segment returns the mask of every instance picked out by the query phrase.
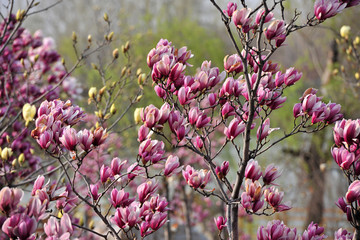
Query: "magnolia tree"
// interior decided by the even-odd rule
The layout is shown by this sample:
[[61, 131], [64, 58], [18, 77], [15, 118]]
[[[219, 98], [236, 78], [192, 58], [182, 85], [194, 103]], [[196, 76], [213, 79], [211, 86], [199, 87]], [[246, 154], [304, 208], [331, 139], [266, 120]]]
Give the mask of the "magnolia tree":
[[[269, 215], [290, 209], [289, 205], [283, 202], [284, 193], [279, 191], [274, 185], [274, 180], [279, 177], [280, 173], [275, 165], [270, 164], [263, 171], [256, 159], [276, 144], [288, 137], [298, 133], [314, 133], [341, 119], [340, 105], [333, 103], [325, 103], [316, 95], [317, 89], [308, 88], [293, 109], [294, 125], [292, 130], [279, 139], [271, 140], [269, 134], [278, 128], [270, 128], [270, 115], [286, 101], [283, 90], [293, 85], [300, 79], [302, 74], [292, 67], [282, 72], [278, 64], [271, 62], [270, 58], [275, 51], [283, 45], [288, 35], [304, 27], [312, 27], [337, 14], [346, 8], [357, 5], [359, 1], [315, 1], [313, 16], [308, 15], [307, 22], [301, 25], [296, 24], [299, 15], [296, 11], [290, 21], [285, 21], [283, 1], [275, 2], [262, 1], [253, 11], [248, 7], [246, 1], [240, 1], [239, 6], [231, 1], [224, 10], [214, 1], [210, 1], [219, 11], [237, 53], [224, 58], [224, 72], [213, 66], [206, 60], [194, 76], [186, 75], [186, 67], [192, 66], [187, 62], [192, 56], [185, 46], [177, 50], [168, 40], [160, 40], [156, 47], [150, 51], [147, 62], [152, 71], [152, 79], [155, 85], [154, 89], [157, 95], [165, 101], [164, 105], [159, 109], [152, 105], [145, 108], [140, 114], [144, 125], [139, 128], [139, 141], [143, 144], [152, 146], [149, 152], [156, 154], [160, 142], [151, 139], [152, 133], [160, 135], [175, 148], [185, 148], [202, 157], [207, 169], [195, 169], [189, 165], [184, 167], [182, 174], [187, 184], [193, 189], [206, 197], [212, 196], [221, 200], [226, 206], [226, 216], [220, 216], [214, 220], [219, 231], [226, 229], [230, 239], [239, 239], [238, 220], [239, 208], [245, 209], [248, 214]], [[356, 143], [358, 123], [343, 120], [335, 129], [335, 138], [340, 138], [336, 144], [342, 150], [333, 149], [333, 155], [337, 156], [336, 161], [345, 172], [349, 179], [350, 185], [346, 200], [339, 201], [339, 206], [350, 216], [349, 220], [355, 228], [354, 239], [358, 238], [358, 227], [356, 219], [357, 203], [359, 196], [357, 188], [357, 174], [350, 168], [356, 165], [356, 157], [357, 145], [350, 147]], [[324, 229], [312, 222], [301, 236], [296, 236], [296, 229], [290, 229], [279, 221], [272, 221], [265, 227], [259, 227], [257, 235], [258, 239], [325, 239]], [[217, 162], [218, 155], [230, 144], [238, 155], [237, 168], [229, 169], [229, 162]], [[353, 237], [345, 230], [340, 229], [335, 234], [335, 239], [347, 239]], [[344, 141], [345, 128], [350, 133], [351, 145]], [[225, 137], [223, 143], [215, 146], [212, 144], [215, 138]], [[217, 185], [215, 189], [205, 187], [211, 179]], [[163, 129], [167, 122], [172, 134], [166, 134]], [[278, 19], [274, 18], [274, 10], [280, 10], [281, 15]], [[236, 174], [227, 174], [232, 169]], [[233, 22], [235, 29], [230, 27]], [[235, 179], [230, 178], [235, 175]]]
[[[341, 120], [340, 104], [323, 102], [316, 89], [308, 88], [293, 109], [294, 123], [291, 131], [278, 139], [272, 139], [270, 134], [277, 129], [270, 121], [271, 115], [284, 104], [286, 89], [300, 80], [302, 74], [293, 68], [280, 71], [280, 65], [271, 61], [271, 57], [291, 33], [305, 27], [315, 26], [349, 7], [357, 5], [360, 1], [320, 0], [314, 4], [314, 14], [309, 14], [305, 24], [297, 25], [298, 13], [286, 21], [283, 1], [263, 1], [252, 11], [245, 0], [236, 3], [230, 2], [224, 10], [215, 1], [210, 0], [220, 13], [236, 52], [224, 58], [224, 72], [205, 60], [195, 75], [186, 75], [192, 53], [185, 47], [177, 49], [167, 40], [162, 39], [148, 55], [147, 63], [150, 68], [155, 92], [165, 103], [159, 108], [152, 105], [136, 110], [135, 121], [144, 123], [138, 129], [139, 151], [135, 161], [128, 161], [109, 154], [110, 148], [121, 149], [121, 142], [115, 128], [133, 104], [141, 98], [142, 86], [148, 77], [139, 70], [133, 72], [129, 59], [129, 44], [123, 45], [122, 50], [128, 60], [116, 81], [112, 80], [106, 73], [119, 57], [119, 49], [114, 49], [109, 65], [93, 64], [103, 85], [100, 90], [94, 87], [89, 88], [89, 103], [95, 107], [95, 115], [87, 114], [69, 100], [59, 100], [58, 86], [64, 85], [65, 89], [76, 91], [71, 79], [67, 80], [70, 72], [58, 63], [60, 57], [54, 50], [52, 41], [43, 39], [39, 34], [32, 35], [20, 27], [34, 4], [32, 0], [28, 9], [11, 16], [13, 1], [9, 2], [9, 15], [1, 25], [0, 50], [1, 71], [0, 84], [2, 136], [0, 210], [1, 239], [123, 239], [146, 238], [167, 223], [168, 212], [176, 210], [176, 205], [158, 193], [165, 191], [159, 180], [164, 180], [165, 189], [169, 187], [166, 179], [182, 172], [184, 182], [202, 197], [218, 199], [225, 207], [225, 213], [210, 222], [218, 229], [220, 238], [240, 239], [239, 215], [271, 215], [292, 208], [283, 201], [284, 195], [273, 182], [282, 175], [274, 163], [262, 168], [256, 159], [284, 139], [299, 133], [314, 133], [337, 121], [334, 130], [335, 145], [332, 150], [333, 156], [349, 180], [349, 189], [344, 199], [340, 198], [337, 204], [347, 215], [349, 221], [355, 229], [355, 235], [340, 228], [335, 234], [336, 239], [359, 239], [360, 220], [358, 206], [360, 198], [359, 159], [360, 120]], [[278, 219], [258, 228], [257, 239], [325, 239], [324, 229], [313, 222], [301, 235]], [[114, 33], [107, 31], [102, 42], [93, 47], [90, 35], [84, 51], [77, 51], [77, 36], [73, 33], [73, 43], [78, 61], [73, 69], [91, 54], [97, 52], [112, 41]], [[117, 111], [117, 100], [137, 78], [139, 86], [123, 111]], [[233, 148], [237, 158], [236, 168], [227, 161], [220, 162], [219, 156], [225, 149]], [[34, 146], [26, 141], [33, 123], [31, 135], [45, 154], [41, 157], [34, 157]], [[166, 144], [181, 151], [164, 152]], [[188, 159], [182, 167], [179, 157], [185, 157]], [[105, 14], [103, 20], [110, 26], [109, 16]], [[35, 103], [43, 101], [36, 109]], [[276, 18], [274, 12], [279, 12], [280, 16]]]

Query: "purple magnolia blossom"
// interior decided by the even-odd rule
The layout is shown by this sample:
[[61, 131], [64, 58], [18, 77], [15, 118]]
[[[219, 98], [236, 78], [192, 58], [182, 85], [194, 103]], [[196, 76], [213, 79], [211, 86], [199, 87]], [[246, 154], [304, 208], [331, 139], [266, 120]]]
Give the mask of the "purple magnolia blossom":
[[237, 4], [233, 2], [228, 2], [227, 7], [228, 8], [222, 11], [229, 16], [231, 18], [233, 14], [234, 11], [237, 10]]
[[117, 189], [113, 189], [111, 192], [110, 197], [110, 201], [112, 205], [116, 208], [121, 207], [123, 208], [129, 206], [133, 201], [134, 203], [135, 198], [129, 198], [129, 196], [130, 194], [122, 189], [119, 192]]
[[232, 20], [234, 23], [236, 27], [240, 28], [242, 32], [247, 33], [252, 29], [254, 28], [254, 25], [252, 23], [252, 18], [249, 16], [251, 12], [251, 9], [243, 8], [244, 9], [234, 11], [232, 16]]
[[35, 233], [37, 227], [37, 223], [35, 219], [24, 214], [17, 213], [6, 219], [2, 226], [2, 231], [6, 234], [11, 238], [13, 239], [30, 240], [34, 240], [35, 238], [36, 237], [32, 234]]
[[253, 159], [250, 159], [246, 167], [245, 172], [245, 177], [254, 181], [258, 180], [262, 175], [261, 168], [257, 161]]
[[274, 220], [270, 222], [269, 221], [266, 227], [262, 226], [259, 227], [257, 233], [257, 239], [259, 240], [280, 239], [295, 240], [296, 238], [296, 228], [291, 229], [285, 225], [282, 221], [278, 220]]
[[317, 19], [320, 20], [324, 20], [326, 19], [334, 16], [343, 10], [347, 5], [347, 4], [342, 2], [338, 0], [318, 0], [315, 2], [314, 9], [314, 13]]
[[216, 218], [214, 218], [214, 220], [216, 225], [219, 231], [222, 231], [223, 228], [227, 226], [226, 225], [227, 219], [221, 216], [220, 216]]
[[327, 238], [326, 234], [325, 236], [324, 233], [324, 229], [323, 227], [319, 227], [318, 224], [311, 222], [307, 229], [304, 232], [301, 238], [301, 240], [307, 240], [316, 239], [321, 240]]
[[165, 163], [164, 174], [164, 175], [168, 177], [178, 173], [182, 171], [183, 166], [180, 166], [179, 158], [176, 156], [170, 155], [167, 159]]
[[21, 199], [23, 195], [23, 191], [21, 189], [5, 187], [1, 189], [0, 194], [0, 210], [6, 213], [10, 213], [11, 211], [15, 210]]
[[196, 170], [189, 165], [187, 166], [186, 166], [185, 170], [182, 170], [182, 174], [188, 185], [196, 189], [199, 188], [203, 189], [206, 185], [208, 182], [210, 178], [210, 171], [204, 170], [206, 169]]
[[351, 203], [355, 201], [360, 200], [360, 180], [356, 180], [352, 182], [349, 187], [345, 197], [348, 203]]

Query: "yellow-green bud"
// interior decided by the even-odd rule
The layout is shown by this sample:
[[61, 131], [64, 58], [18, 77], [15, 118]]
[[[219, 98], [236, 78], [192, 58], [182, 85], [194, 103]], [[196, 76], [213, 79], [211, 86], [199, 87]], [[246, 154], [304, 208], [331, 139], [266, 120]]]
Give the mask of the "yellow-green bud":
[[357, 71], [355, 74], [355, 77], [358, 81], [360, 79], [360, 75]]
[[18, 158], [19, 164], [22, 165], [23, 164], [25, 160], [25, 156], [24, 153], [21, 153]]
[[125, 75], [127, 68], [125, 67], [124, 66], [121, 72], [121, 77], [123, 77]]
[[75, 44], [77, 41], [77, 36], [75, 32], [72, 32], [72, 40]]
[[31, 105], [28, 103], [27, 103], [23, 106], [22, 113], [23, 117], [26, 123], [25, 122], [25, 126], [28, 126], [29, 122], [33, 120], [36, 113], [36, 109], [35, 105]]
[[102, 96], [104, 93], [106, 89], [106, 86], [102, 87], [99, 91], [99, 95]]
[[117, 110], [115, 106], [115, 104], [112, 104], [110, 108], [110, 112], [111, 114], [115, 114]]
[[94, 99], [95, 99], [95, 97], [97, 93], [97, 88], [95, 87], [91, 87], [88, 92], [89, 98]]
[[92, 41], [92, 36], [90, 35], [89, 34], [87, 39], [90, 44]]
[[136, 124], [138, 124], [142, 122], [140, 113], [143, 111], [143, 108], [136, 108], [134, 112], [134, 120]]
[[112, 41], [113, 35], [114, 37], [114, 32], [110, 32], [108, 36], [108, 41]]
[[144, 82], [146, 78], [146, 74], [144, 73], [142, 74], [140, 74], [138, 78], [138, 83], [139, 85], [143, 85]]
[[348, 38], [350, 34], [351, 28], [350, 26], [345, 25], [341, 27], [340, 32], [341, 37], [342, 37], [346, 39]]
[[3, 160], [7, 160], [12, 156], [13, 152], [11, 148], [5, 147], [1, 152], [1, 157]]
[[356, 45], [360, 44], [360, 37], [358, 36], [356, 36], [354, 40], [354, 45]]
[[107, 23], [109, 20], [108, 14], [106, 13], [104, 13], [103, 18]]

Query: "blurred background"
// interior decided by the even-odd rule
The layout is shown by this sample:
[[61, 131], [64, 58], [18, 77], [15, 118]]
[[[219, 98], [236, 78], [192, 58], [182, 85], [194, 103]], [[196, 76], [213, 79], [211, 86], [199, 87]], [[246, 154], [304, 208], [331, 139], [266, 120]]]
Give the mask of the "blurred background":
[[[76, 33], [80, 49], [90, 34], [95, 42], [104, 38], [105, 28], [103, 17], [104, 13], [108, 14], [114, 36], [111, 48], [119, 48], [128, 40], [131, 44], [130, 54], [132, 63], [146, 73], [150, 72], [146, 64], [146, 55], [161, 38], [166, 38], [179, 48], [186, 45], [194, 55], [190, 62], [195, 66], [190, 70], [194, 73], [204, 60], [211, 60], [213, 65], [223, 69], [223, 57], [235, 53], [222, 22], [220, 15], [209, 0], [140, 0], [136, 1], [128, 0], [64, 0], [46, 11], [30, 16], [24, 26], [34, 32], [40, 28], [44, 36], [50, 36], [55, 39], [58, 51], [65, 60], [67, 66], [72, 66], [76, 60], [73, 48], [72, 33]], [[325, 130], [311, 135], [298, 135], [283, 142], [258, 160], [263, 167], [272, 162], [283, 168], [283, 175], [278, 181], [280, 187], [285, 193], [284, 201], [291, 201], [293, 209], [287, 212], [267, 217], [244, 218], [241, 222], [244, 232], [254, 236], [259, 225], [264, 225], [270, 219], [281, 219], [290, 227], [297, 227], [300, 233], [312, 220], [325, 227], [328, 235], [332, 237], [334, 231], [341, 227], [351, 229], [344, 215], [334, 204], [338, 197], [344, 195], [347, 189], [346, 182], [339, 167], [333, 161], [330, 150], [333, 143], [331, 126]], [[358, 72], [360, 71], [358, 62], [352, 58], [350, 48], [340, 37], [339, 30], [344, 24], [351, 27], [351, 38], [355, 39], [359, 33], [358, 16], [360, 12], [359, 8], [350, 8], [316, 28], [303, 29], [293, 34], [287, 39], [286, 44], [277, 51], [272, 61], [280, 63], [282, 70], [293, 66], [303, 73], [302, 81], [285, 93], [288, 99], [283, 108], [279, 109], [271, 121], [280, 127], [282, 131], [277, 131], [278, 136], [293, 126], [292, 107], [307, 88], [312, 87], [319, 89], [325, 100], [340, 103], [345, 118], [358, 118], [360, 114]], [[89, 57], [83, 66], [72, 74], [78, 79], [83, 87], [82, 97], [77, 100], [80, 106], [87, 108], [87, 92], [90, 87], [100, 85], [98, 75], [91, 68], [91, 63], [100, 64], [111, 58], [111, 49]], [[296, 10], [302, 13], [298, 23], [305, 21], [308, 13], [312, 14], [313, 1], [291, 0], [285, 2], [285, 18], [290, 19]], [[137, 151], [137, 129], [133, 128], [123, 133], [123, 145], [127, 147], [124, 156], [134, 157]], [[142, 101], [135, 107], [144, 107], [151, 103], [159, 107], [162, 102], [154, 95], [151, 84], [147, 84]], [[217, 238], [206, 231], [206, 226], [198, 222], [194, 222], [194, 239]], [[116, 66], [111, 70], [112, 77], [116, 78], [121, 73], [121, 66], [117, 70]], [[52, 5], [55, 1], [40, 1], [39, 9]], [[231, 151], [227, 151], [221, 158], [234, 162]], [[24, 8], [26, 1], [16, 1], [17, 8]], [[219, 0], [218, 3], [224, 10], [228, 1]], [[126, 118], [129, 123], [133, 121], [132, 110]], [[174, 231], [182, 227], [173, 225]], [[256, 6], [256, 1], [251, 2]]]

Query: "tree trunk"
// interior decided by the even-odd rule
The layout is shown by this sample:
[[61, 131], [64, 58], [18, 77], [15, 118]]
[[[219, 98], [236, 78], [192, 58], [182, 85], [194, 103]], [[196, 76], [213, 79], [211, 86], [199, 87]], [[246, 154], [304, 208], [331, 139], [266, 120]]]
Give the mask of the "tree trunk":
[[[318, 136], [312, 138], [312, 143], [308, 153], [303, 156], [308, 168], [307, 175], [307, 179], [309, 180], [311, 189], [311, 195], [308, 203], [307, 210], [307, 214], [305, 224], [305, 230], [308, 225], [312, 222], [320, 224], [322, 221], [324, 209], [324, 202], [323, 197], [324, 199], [325, 185], [325, 176], [324, 171], [320, 169], [321, 164], [325, 162], [322, 158], [318, 152], [322, 150], [317, 147], [318, 145], [313, 142], [319, 140]], [[322, 132], [321, 135], [325, 135]]]

